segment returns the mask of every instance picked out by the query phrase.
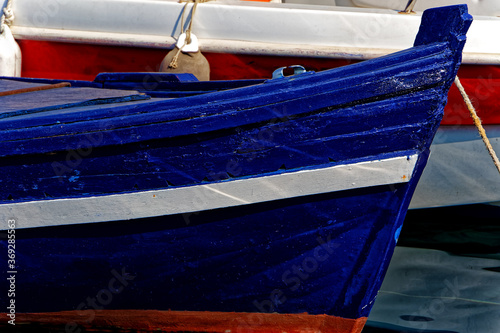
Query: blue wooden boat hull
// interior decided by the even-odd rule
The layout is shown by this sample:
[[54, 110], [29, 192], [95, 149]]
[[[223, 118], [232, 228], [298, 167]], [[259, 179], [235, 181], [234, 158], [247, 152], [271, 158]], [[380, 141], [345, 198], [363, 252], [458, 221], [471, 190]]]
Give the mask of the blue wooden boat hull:
[[[123, 222], [17, 230], [18, 282], [20, 287], [16, 297], [20, 300], [22, 312], [57, 311], [73, 309], [108, 285], [108, 281], [114, 276], [112, 271], [125, 272], [134, 278], [109, 306], [113, 308], [131, 309], [198, 310], [249, 312], [268, 312], [330, 314], [342, 313], [347, 319], [368, 316], [368, 305], [373, 302], [383, 275], [375, 272], [384, 272], [396, 243], [414, 183], [404, 185], [371, 187], [365, 190], [354, 190], [310, 196], [201, 212], [187, 216], [183, 214]], [[39, 289], [39, 281], [44, 281], [43, 289]], [[51, 295], [49, 303], [44, 295]]]
[[[324, 331], [359, 331], [372, 306], [398, 238], [409, 202], [427, 159], [429, 148], [443, 113], [447, 92], [458, 70], [466, 31], [472, 20], [462, 5], [427, 11], [414, 48], [393, 55], [334, 70], [260, 82], [248, 81], [215, 83], [186, 81], [184, 76], [141, 74], [104, 74], [92, 82], [72, 82], [73, 87], [6, 96], [0, 114], [0, 216], [10, 224], [2, 229], [15, 235], [15, 301], [17, 313], [74, 312], [74, 321], [85, 327], [92, 326], [96, 311], [119, 310], [115, 315], [132, 310], [161, 310], [171, 313], [249, 313], [322, 316], [338, 319]], [[254, 322], [241, 318], [212, 329], [195, 325], [163, 328], [167, 331], [209, 331], [250, 329], [257, 332]], [[46, 80], [9, 79], [2, 81], [1, 90], [42, 87], [54, 82]], [[8, 253], [8, 240], [0, 240], [1, 253]], [[4, 279], [0, 285], [8, 290], [10, 282]], [[306, 319], [301, 329], [312, 328]], [[190, 97], [165, 99], [176, 94]], [[156, 84], [144, 84], [151, 77]], [[273, 331], [259, 324], [261, 331]]]

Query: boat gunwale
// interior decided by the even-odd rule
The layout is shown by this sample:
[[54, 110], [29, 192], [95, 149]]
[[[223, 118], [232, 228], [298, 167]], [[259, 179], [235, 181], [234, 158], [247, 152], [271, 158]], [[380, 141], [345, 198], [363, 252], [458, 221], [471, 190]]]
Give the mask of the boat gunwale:
[[[433, 53], [418, 57], [420, 52], [415, 52], [414, 58], [395, 64], [388, 61], [398, 57], [404, 57], [408, 50], [401, 51], [395, 54], [348, 66], [311, 74], [309, 72], [301, 75], [278, 79], [268, 80], [263, 83], [232, 89], [218, 91], [192, 96], [170, 99], [153, 99], [137, 105], [137, 107], [127, 105], [123, 106], [119, 104], [107, 106], [99, 109], [100, 118], [88, 119], [88, 112], [78, 111], [74, 108], [67, 115], [70, 119], [66, 121], [60, 119], [66, 115], [59, 115], [58, 120], [51, 123], [41, 124], [31, 127], [26, 127], [22, 117], [34, 115], [43, 118], [46, 112], [56, 111], [59, 109], [31, 113], [10, 117], [4, 117], [0, 124], [18, 123], [23, 127], [13, 128], [12, 126], [0, 128], [0, 132], [25, 131], [30, 129], [54, 127], [70, 124], [104, 121], [117, 117], [109, 113], [115, 111], [118, 116], [130, 119], [134, 117], [139, 118], [136, 122], [152, 123], [150, 118], [153, 114], [157, 116], [164, 113], [169, 119], [164, 119], [156, 123], [179, 122], [202, 117], [227, 115], [235, 111], [240, 112], [260, 107], [264, 107], [290, 101], [287, 96], [298, 92], [294, 99], [296, 100], [322, 94], [340, 92], [347, 89], [342, 84], [354, 76], [359, 81], [347, 88], [352, 89], [384, 80], [391, 73], [380, 73], [384, 72], [397, 72], [397, 78], [409, 73], [412, 66], [419, 69], [421, 75], [426, 71], [431, 71], [437, 67], [447, 68], [452, 61], [446, 57], [440, 58], [445, 52], [449, 52], [445, 42], [413, 47], [412, 51], [418, 50], [423, 53], [434, 48]], [[273, 97], [273, 101], [263, 104], [254, 105], [241, 109], [238, 105], [243, 101], [262, 100], [264, 95]], [[189, 113], [181, 118], [170, 118], [175, 112], [186, 113], [186, 106], [190, 109]], [[79, 115], [71, 112], [81, 112], [87, 118], [82, 121], [70, 121]], [[310, 89], [319, 91], [321, 87], [329, 87], [329, 90], [309, 94]], [[371, 67], [377, 66], [381, 62], [386, 62], [385, 66], [377, 67], [374, 71]], [[203, 112], [196, 114], [195, 107], [201, 107]], [[283, 95], [281, 99], [277, 100], [277, 91]], [[12, 141], [12, 139], [4, 140], [0, 139], [0, 143]], [[399, 71], [403, 67], [409, 67], [406, 71]], [[65, 80], [51, 80], [51, 82], [62, 82]], [[137, 109], [134, 113], [130, 114], [130, 109]], [[372, 80], [368, 82], [364, 82], [365, 77]], [[230, 95], [238, 89], [236, 96]], [[123, 109], [127, 110], [125, 114], [120, 114]], [[146, 116], [148, 118], [140, 120], [141, 116]], [[341, 106], [340, 103], [329, 107]], [[116, 125], [112, 125], [112, 129], [117, 129]], [[140, 124], [124, 126], [140, 126]], [[384, 76], [381, 80], [377, 75]], [[164, 109], [173, 104], [172, 108]], [[422, 63], [428, 63], [422, 68]], [[224, 110], [220, 113], [221, 106]], [[440, 61], [436, 62], [436, 56]], [[412, 72], [411, 75], [419, 75]], [[104, 131], [101, 127], [98, 131]], [[151, 107], [157, 108], [153, 111]], [[193, 108], [193, 103], [197, 104]], [[419, 90], [430, 88], [426, 87]], [[348, 104], [357, 102], [352, 101]], [[325, 80], [327, 76], [331, 77]]]

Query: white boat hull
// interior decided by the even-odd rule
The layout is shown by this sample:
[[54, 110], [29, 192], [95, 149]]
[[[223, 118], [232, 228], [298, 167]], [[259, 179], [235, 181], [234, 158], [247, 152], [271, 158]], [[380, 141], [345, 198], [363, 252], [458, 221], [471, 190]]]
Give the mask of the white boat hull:
[[[410, 208], [421, 208], [468, 204], [500, 201], [500, 176], [475, 127], [471, 126], [440, 126], [431, 146], [431, 154], [426, 167], [410, 204]], [[498, 152], [500, 151], [500, 125], [490, 125], [484, 127], [494, 149]]]
[[[390, 9], [363, 8], [336, 6], [321, 6], [281, 3], [262, 3], [234, 1], [213, 1], [199, 4], [193, 24], [193, 32], [199, 38], [201, 51], [214, 52], [361, 59], [369, 59], [410, 47], [419, 26], [421, 13], [414, 15], [404, 15]], [[171, 1], [118, 0], [112, 1], [86, 0], [56, 0], [45, 2], [34, 0], [16, 0], [12, 6], [17, 19], [12, 29], [15, 37], [19, 39], [44, 40], [141, 47], [173, 48], [181, 31], [181, 14], [185, 4]], [[491, 43], [491, 36], [500, 33], [500, 18], [475, 16], [464, 51], [463, 63], [486, 64], [500, 64], [500, 43]]]

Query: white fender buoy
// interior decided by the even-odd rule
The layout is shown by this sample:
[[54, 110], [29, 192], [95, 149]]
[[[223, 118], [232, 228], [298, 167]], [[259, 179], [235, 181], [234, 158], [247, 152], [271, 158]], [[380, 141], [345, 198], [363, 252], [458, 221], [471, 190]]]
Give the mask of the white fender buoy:
[[21, 77], [21, 51], [18, 44], [15, 40], [9, 27], [4, 23], [1, 28], [2, 32], [0, 35], [0, 76], [12, 76]]
[[192, 33], [190, 33], [190, 41], [188, 44], [186, 41], [187, 37], [187, 33], [182, 33], [179, 37], [175, 47], [179, 48], [182, 52], [187, 53], [194, 53], [199, 51], [199, 45], [198, 38]]

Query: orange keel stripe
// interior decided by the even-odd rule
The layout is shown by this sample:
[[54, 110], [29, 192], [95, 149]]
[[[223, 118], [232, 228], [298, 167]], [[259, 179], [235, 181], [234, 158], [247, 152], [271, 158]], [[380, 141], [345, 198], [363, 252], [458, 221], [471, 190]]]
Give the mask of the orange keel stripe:
[[[88, 332], [129, 332], [133, 331], [148, 332], [189, 332], [254, 333], [297, 333], [301, 332], [316, 333], [360, 333], [367, 319], [368, 318], [349, 319], [326, 315], [310, 315], [306, 313], [298, 314], [256, 313], [178, 311], [136, 310], [85, 310], [44, 313], [16, 313], [16, 324], [26, 328], [29, 324], [35, 327], [77, 332], [82, 327]], [[8, 323], [0, 323], [1, 328]], [[1, 316], [6, 318], [5, 313]]]

